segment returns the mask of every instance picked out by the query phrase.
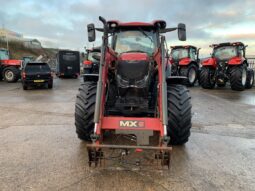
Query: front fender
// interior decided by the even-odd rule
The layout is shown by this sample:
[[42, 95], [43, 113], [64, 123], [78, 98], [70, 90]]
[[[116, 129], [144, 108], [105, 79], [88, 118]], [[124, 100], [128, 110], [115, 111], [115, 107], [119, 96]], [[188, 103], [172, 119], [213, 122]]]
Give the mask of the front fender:
[[242, 57], [235, 57], [231, 58], [228, 62], [229, 65], [239, 65], [243, 63], [245, 59]]
[[201, 62], [202, 66], [210, 66], [214, 68], [218, 67], [217, 66], [217, 63], [215, 58], [209, 58], [207, 59], [203, 61], [202, 60], [202, 64]]

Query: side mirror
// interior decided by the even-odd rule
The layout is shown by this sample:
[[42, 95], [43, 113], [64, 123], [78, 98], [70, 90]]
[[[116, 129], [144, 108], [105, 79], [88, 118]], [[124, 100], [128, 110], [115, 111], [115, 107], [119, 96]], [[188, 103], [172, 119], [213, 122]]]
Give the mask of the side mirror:
[[94, 24], [89, 24], [87, 25], [88, 37], [88, 41], [91, 42], [95, 41], [96, 37], [95, 31], [95, 27]]
[[181, 23], [179, 23], [178, 26], [178, 37], [180, 41], [186, 41], [186, 28], [185, 24]]

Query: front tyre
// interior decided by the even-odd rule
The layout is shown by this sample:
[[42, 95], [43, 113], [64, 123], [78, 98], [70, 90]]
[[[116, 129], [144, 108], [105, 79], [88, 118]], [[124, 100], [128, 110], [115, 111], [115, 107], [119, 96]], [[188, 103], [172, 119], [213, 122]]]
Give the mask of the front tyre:
[[191, 86], [190, 87], [194, 86], [195, 83], [198, 78], [198, 67], [196, 65], [192, 64], [191, 64], [186, 67], [182, 67], [180, 70], [180, 75], [183, 76], [187, 77], [188, 81], [187, 82], [187, 86]]
[[247, 77], [247, 68], [243, 63], [242, 65], [234, 66], [230, 67], [229, 69], [230, 77], [230, 81], [231, 89], [234, 90], [239, 91], [243, 91], [245, 88]]
[[96, 94], [97, 86], [95, 82], [86, 82], [80, 85], [79, 92], [76, 98], [75, 111], [75, 120], [76, 132], [78, 136], [81, 140], [90, 141], [90, 136], [93, 132], [94, 128], [94, 114], [96, 98]]
[[170, 144], [175, 145], [181, 145], [187, 142], [189, 138], [190, 134], [190, 130], [192, 125], [191, 122], [191, 108], [192, 108], [190, 100], [191, 98], [189, 94], [189, 90], [185, 86], [181, 85], [176, 85], [172, 84], [174, 85], [170, 85], [167, 87], [167, 91], [168, 113], [168, 123], [167, 132], [169, 137], [170, 135]]
[[215, 80], [215, 70], [213, 68], [209, 67], [203, 67], [201, 68], [200, 77], [200, 83], [202, 87], [202, 88], [207, 89], [212, 89], [214, 88], [216, 83]]

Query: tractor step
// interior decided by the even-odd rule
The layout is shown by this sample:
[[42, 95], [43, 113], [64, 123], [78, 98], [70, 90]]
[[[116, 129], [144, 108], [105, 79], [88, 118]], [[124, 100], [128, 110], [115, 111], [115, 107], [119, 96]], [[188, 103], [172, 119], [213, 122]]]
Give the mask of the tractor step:
[[144, 166], [148, 167], [152, 167], [154, 166], [164, 170], [164, 167], [170, 168], [170, 164], [172, 147], [162, 146], [146, 146], [124, 145], [107, 145], [103, 144], [97, 145], [99, 144], [88, 144], [87, 146], [89, 162], [89, 166], [102, 167], [110, 166], [114, 165], [129, 166], [135, 166], [140, 168]]

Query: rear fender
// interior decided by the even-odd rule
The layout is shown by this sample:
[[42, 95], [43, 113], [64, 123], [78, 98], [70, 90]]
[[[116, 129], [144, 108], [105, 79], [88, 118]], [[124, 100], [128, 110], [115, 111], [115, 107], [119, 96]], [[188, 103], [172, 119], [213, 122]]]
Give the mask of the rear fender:
[[209, 58], [207, 59], [203, 61], [202, 60], [202, 64], [201, 62], [202, 66], [208, 66], [206, 67], [210, 66], [214, 68], [218, 67], [217, 66], [217, 63], [215, 58]]
[[231, 58], [228, 62], [229, 65], [240, 65], [241, 64], [246, 60], [242, 57], [235, 57]]
[[184, 58], [180, 60], [179, 63], [180, 66], [186, 66], [190, 64], [192, 60], [189, 58]]
[[16, 67], [20, 67], [22, 63], [22, 61], [20, 60], [1, 60], [2, 65], [5, 67], [12, 66]]
[[90, 81], [97, 82], [99, 77], [99, 74], [83, 74], [82, 76], [84, 79], [84, 81]]

